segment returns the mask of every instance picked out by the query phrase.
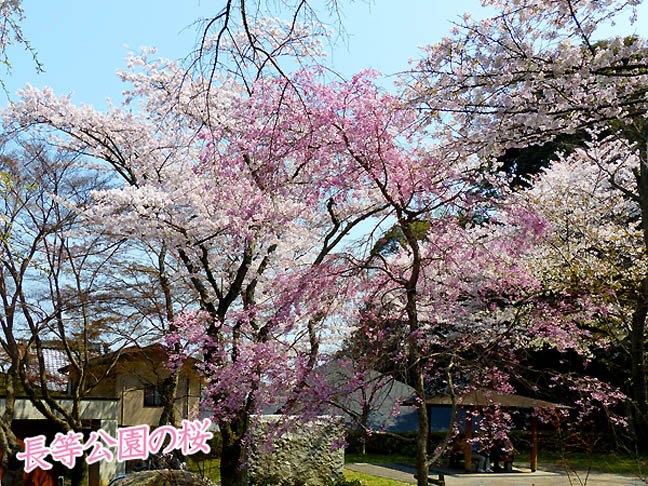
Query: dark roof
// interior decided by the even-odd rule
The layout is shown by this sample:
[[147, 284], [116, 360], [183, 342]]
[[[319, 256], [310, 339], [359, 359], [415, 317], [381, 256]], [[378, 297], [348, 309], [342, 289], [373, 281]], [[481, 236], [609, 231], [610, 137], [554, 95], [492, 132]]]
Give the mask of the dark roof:
[[[136, 345], [122, 348], [118, 350], [106, 353], [102, 355], [89, 360], [88, 363], [89, 366], [98, 366], [107, 363], [111, 363], [115, 361], [129, 360], [146, 358], [155, 360], [159, 363], [165, 363], [168, 359], [168, 349], [163, 345], [159, 343], [155, 343], [144, 346]], [[192, 367], [196, 364], [196, 358], [188, 357], [183, 361], [187, 364]], [[69, 365], [61, 369], [61, 371], [67, 371]]]
[[[136, 346], [138, 345], [122, 348], [115, 351], [106, 352], [102, 355], [92, 358], [87, 362], [91, 367], [105, 363], [110, 363], [116, 359], [118, 360], [136, 357], [141, 357], [145, 354], [149, 355], [156, 355], [162, 359], [166, 359], [165, 356], [166, 352], [162, 345], [157, 343], [156, 343], [145, 346]], [[64, 366], [60, 371], [67, 371], [68, 366]]]
[[[492, 390], [484, 389], [480, 389], [471, 391], [463, 395], [457, 396], [457, 405], [463, 407], [467, 406], [482, 407], [497, 405], [505, 407], [522, 408], [568, 408], [568, 406], [537, 399], [514, 394], [503, 393]], [[425, 404], [432, 406], [452, 406], [452, 399], [449, 394], [444, 394], [425, 398]], [[410, 398], [405, 404], [413, 404], [416, 402], [416, 398]]]

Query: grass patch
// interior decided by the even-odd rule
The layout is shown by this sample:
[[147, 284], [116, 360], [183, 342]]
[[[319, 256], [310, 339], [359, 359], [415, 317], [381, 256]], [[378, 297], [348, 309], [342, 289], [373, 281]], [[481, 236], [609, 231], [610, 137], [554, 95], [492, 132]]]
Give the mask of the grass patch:
[[199, 474], [203, 477], [205, 477], [213, 481], [220, 481], [220, 458], [215, 458], [207, 459], [201, 458], [197, 459], [193, 456], [187, 456], [187, 462], [188, 470]]
[[[538, 459], [540, 463], [551, 464], [564, 467], [568, 469], [583, 470], [591, 469], [604, 472], [633, 475], [643, 477], [648, 476], [648, 455], [640, 456], [639, 458], [628, 455], [611, 452], [605, 453], [601, 452], [588, 455], [584, 452], [571, 452], [563, 454], [553, 451], [540, 450]], [[364, 463], [381, 464], [396, 463], [415, 464], [415, 457], [393, 454], [345, 454], [345, 464], [356, 463]], [[515, 454], [514, 465], [528, 466], [530, 458], [529, 451]]]
[[[637, 457], [612, 452], [606, 453], [596, 453], [588, 454], [584, 452], [569, 452], [562, 454], [558, 452], [540, 450], [538, 456], [539, 463], [549, 463], [563, 466], [567, 469], [586, 470], [589, 468], [599, 471], [612, 473], [627, 474], [639, 476], [644, 476], [648, 475], [648, 455]], [[529, 453], [516, 454], [514, 464], [528, 464], [530, 457]]]
[[344, 471], [345, 480], [350, 481], [357, 480], [361, 481], [364, 486], [405, 486], [409, 483], [404, 483], [360, 472], [353, 471], [346, 469]]
[[403, 464], [415, 463], [415, 457], [395, 454], [345, 454], [345, 464], [356, 463], [369, 463], [376, 464], [399, 463]]
[[[196, 460], [191, 456], [187, 457], [189, 470], [197, 473], [214, 481], [220, 481], [220, 459], [204, 459]], [[345, 469], [344, 472], [345, 479], [350, 481], [355, 480], [360, 480], [364, 486], [406, 486], [406, 483], [391, 480], [368, 474]], [[369, 455], [365, 456], [358, 454], [351, 457], [364, 457], [366, 460], [359, 460], [354, 462], [376, 462], [367, 460], [366, 457], [371, 457], [377, 460], [383, 459], [381, 463], [394, 462], [394, 458], [407, 458], [407, 456]], [[409, 458], [410, 462], [413, 459]]]

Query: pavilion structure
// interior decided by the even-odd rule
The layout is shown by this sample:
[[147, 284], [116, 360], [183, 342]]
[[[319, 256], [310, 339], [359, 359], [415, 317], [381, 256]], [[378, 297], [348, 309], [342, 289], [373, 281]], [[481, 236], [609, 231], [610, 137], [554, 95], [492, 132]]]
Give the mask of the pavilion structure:
[[[555, 403], [514, 394], [508, 394], [486, 389], [478, 389], [457, 397], [457, 406], [466, 410], [498, 406], [505, 408], [534, 409], [555, 409], [568, 408], [567, 406]], [[471, 441], [473, 429], [472, 418], [470, 414], [466, 414], [464, 460], [466, 472], [470, 472], [472, 463], [472, 446]], [[530, 468], [533, 473], [537, 470], [538, 445], [537, 434], [537, 417], [534, 413], [531, 417], [531, 447]], [[445, 407], [452, 406], [452, 397], [446, 394], [426, 398], [425, 403], [430, 417], [432, 407]]]

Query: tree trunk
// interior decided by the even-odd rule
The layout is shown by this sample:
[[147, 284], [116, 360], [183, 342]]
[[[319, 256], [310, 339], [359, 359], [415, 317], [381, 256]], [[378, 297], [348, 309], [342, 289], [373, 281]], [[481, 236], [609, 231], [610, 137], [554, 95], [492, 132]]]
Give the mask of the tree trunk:
[[24, 463], [16, 458], [16, 454], [22, 450], [18, 449], [16, 450], [11, 450], [6, 454], [3, 453], [1, 462], [2, 472], [1, 486], [23, 486], [24, 468]]
[[220, 468], [222, 486], [247, 486], [248, 482], [248, 469], [245, 463], [245, 447], [242, 440], [245, 433], [243, 420], [235, 419], [233, 421], [219, 424], [222, 436], [222, 448]]
[[169, 424], [170, 425], [176, 425], [177, 419], [175, 412], [175, 399], [177, 391], [178, 381], [178, 374], [174, 371], [171, 375], [163, 380], [160, 386], [161, 401], [163, 406], [159, 421], [160, 426]]
[[417, 482], [418, 486], [427, 486], [428, 482], [428, 451], [429, 425], [429, 419], [426, 406], [424, 403], [425, 399], [424, 380], [424, 376], [420, 369], [420, 365], [415, 367], [416, 393], [417, 398], [423, 402], [419, 404], [417, 412], [418, 416], [418, 430], [416, 442], [417, 446], [416, 464], [417, 474]]
[[637, 442], [639, 445], [648, 443], [648, 398], [646, 378], [645, 357], [645, 331], [646, 327], [645, 323], [648, 312], [648, 279], [644, 279], [637, 296], [637, 302], [632, 320], [631, 341], [632, 391], [633, 405], [632, 414], [633, 424], [637, 438]]
[[[425, 390], [425, 377], [421, 360], [422, 359], [415, 332], [419, 327], [413, 328], [411, 316], [410, 319], [410, 333], [409, 366], [412, 371], [416, 397], [419, 401], [417, 410], [418, 420], [418, 426], [416, 442], [416, 458], [417, 482], [418, 486], [427, 486], [428, 482], [428, 459], [429, 419], [425, 402], [426, 397]], [[411, 303], [411, 300], [408, 304], [408, 312]]]
[[5, 409], [0, 420], [0, 465], [2, 468], [2, 472], [1, 486], [20, 486], [23, 484], [24, 462], [19, 460], [16, 456], [23, 448], [11, 427], [13, 421], [15, 404], [15, 398], [16, 368], [13, 363], [6, 376], [6, 396]]
[[87, 455], [85, 454], [81, 457], [77, 458], [75, 465], [71, 472], [71, 486], [81, 486], [87, 476], [88, 478], [88, 465], [86, 461]]
[[[632, 321], [631, 338], [632, 383], [633, 401], [633, 422], [639, 447], [645, 447], [648, 440], [648, 398], [646, 378], [645, 334], [646, 328], [645, 322], [648, 309], [648, 277], [641, 282], [641, 286], [637, 294], [637, 302]], [[648, 252], [648, 134], [646, 128], [643, 124], [638, 137], [640, 141], [640, 167], [635, 173], [641, 212], [641, 222], [644, 244]]]
[[366, 403], [363, 407], [361, 418], [361, 428], [363, 436], [362, 438], [361, 451], [362, 455], [366, 455], [366, 446], [369, 436], [367, 425], [368, 423], [368, 417], [370, 410], [369, 406]]
[[417, 454], [416, 461], [418, 486], [428, 486], [428, 451], [429, 421], [425, 399], [425, 381], [424, 368], [418, 335], [419, 331], [417, 301], [417, 295], [418, 281], [421, 269], [421, 255], [418, 240], [412, 228], [412, 220], [404, 220], [399, 210], [399, 223], [412, 253], [411, 273], [405, 285], [406, 295], [406, 310], [410, 335], [409, 339], [408, 364], [413, 374], [413, 379], [416, 396], [419, 401], [418, 408], [418, 430], [416, 442], [417, 446]]
[[[163, 380], [160, 391], [163, 407], [159, 421], [160, 426], [169, 424], [175, 426], [177, 419], [175, 415], [175, 398], [177, 393], [178, 379], [179, 372], [172, 371], [170, 376]], [[167, 247], [166, 242], [163, 242], [158, 258], [159, 280], [160, 285], [163, 292], [165, 303], [166, 317], [169, 323], [169, 332], [176, 332], [177, 328], [174, 324], [174, 319], [173, 300], [171, 286], [166, 270], [165, 257], [166, 259]], [[174, 346], [174, 353], [180, 353], [180, 347], [177, 342]]]

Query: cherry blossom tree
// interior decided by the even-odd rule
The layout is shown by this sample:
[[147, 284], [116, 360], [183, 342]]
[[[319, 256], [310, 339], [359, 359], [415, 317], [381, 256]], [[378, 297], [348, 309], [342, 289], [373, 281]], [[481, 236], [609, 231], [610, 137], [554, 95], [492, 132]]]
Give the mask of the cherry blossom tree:
[[[418, 400], [417, 468], [420, 486], [427, 484], [428, 466], [439, 455], [427, 450], [429, 422], [424, 401], [429, 379], [443, 380], [451, 394], [484, 385], [508, 392], [508, 368], [492, 366], [514, 356], [515, 350], [541, 341], [550, 346], [582, 347], [573, 318], [539, 302], [540, 282], [525, 262], [547, 230], [546, 218], [518, 203], [498, 208], [497, 217], [479, 225], [471, 215], [495, 212], [479, 189], [483, 184], [482, 160], [512, 146], [526, 145], [592, 123], [605, 123], [626, 113], [638, 120], [643, 69], [634, 65], [642, 40], [617, 40], [605, 46], [570, 47], [569, 37], [590, 38], [592, 25], [609, 14], [588, 4], [565, 11], [563, 3], [538, 3], [532, 17], [527, 6], [498, 1], [497, 6], [512, 10], [480, 25], [466, 24], [467, 38], [460, 49], [449, 39], [430, 49], [408, 85], [412, 99], [423, 104], [436, 124], [424, 130], [415, 111], [375, 87], [368, 72], [346, 81], [324, 83], [321, 69], [252, 78], [215, 71], [190, 76], [175, 63], [152, 59], [150, 50], [128, 57], [129, 70], [118, 73], [127, 86], [125, 105], [101, 112], [28, 85], [5, 115], [8, 130], [35, 130], [60, 149], [83, 156], [88, 170], [114, 174], [113, 187], [93, 193], [92, 205], [76, 209], [115, 237], [163, 243], [169, 259], [198, 297], [195, 310], [174, 315], [169, 341], [178, 361], [189, 355], [201, 357], [206, 383], [205, 400], [223, 434], [222, 479], [224, 485], [246, 484], [245, 468], [240, 467], [252, 416], [267, 407], [313, 416], [329, 391], [315, 370], [324, 357], [323, 340], [333, 335], [335, 322], [360, 316], [359, 309], [379, 309], [374, 319], [400, 323], [406, 336], [401, 355]], [[403, 241], [392, 255], [371, 251], [383, 225], [396, 226]], [[363, 246], [353, 245], [351, 232], [362, 223], [371, 225]], [[538, 60], [528, 53], [550, 43]], [[456, 377], [467, 375], [470, 379], [455, 388]], [[481, 78], [469, 70], [488, 68]], [[577, 59], [586, 59], [590, 77]], [[623, 82], [600, 82], [603, 75]], [[587, 89], [600, 90], [593, 98]]]
[[[402, 108], [399, 99], [379, 92], [366, 72], [344, 82], [322, 83], [318, 69], [296, 73], [289, 82], [282, 76], [259, 79], [250, 90], [226, 77], [207, 99], [201, 95], [212, 80], [188, 78], [177, 65], [164, 61], [148, 62], [146, 53], [128, 59], [132, 69], [119, 75], [132, 86], [126, 91], [128, 105], [139, 101], [139, 113], [114, 107], [104, 114], [28, 86], [6, 117], [9, 128], [41, 130], [59, 148], [89, 156], [89, 169], [114, 171], [121, 179], [114, 188], [95, 192], [93, 204], [83, 214], [118, 237], [164, 242], [199, 298], [196, 313], [177, 315], [169, 344], [185, 347], [183, 354], [203, 355], [203, 370], [208, 383], [204, 397], [223, 435], [222, 477], [225, 484], [245, 484], [245, 469], [239, 468], [251, 416], [266, 407], [280, 407], [285, 414], [297, 409], [305, 418], [320, 411], [327, 389], [313, 370], [321, 361], [320, 343], [338, 316], [347, 316], [359, 303], [358, 290], [369, 293], [363, 300], [390, 299], [394, 314], [406, 328], [405, 354], [419, 400], [425, 398], [425, 326], [435, 301], [447, 299], [446, 320], [457, 310], [450, 304], [467, 295], [434, 285], [453, 259], [448, 250], [468, 253], [481, 236], [464, 234], [453, 213], [474, 203], [471, 159], [459, 164], [435, 147], [426, 145], [413, 111]], [[406, 249], [387, 259], [368, 250], [367, 257], [347, 245], [350, 230], [372, 217], [395, 220], [407, 242]], [[483, 269], [457, 267], [457, 271], [484, 273], [484, 278], [465, 281], [465, 291], [483, 306], [476, 287], [489, 280], [493, 294], [511, 290], [513, 282], [492, 274], [496, 267], [488, 263], [489, 252], [510, 260], [501, 238], [481, 253]], [[426, 449], [428, 425], [425, 407], [419, 407], [419, 477], [426, 481], [429, 460]], [[413, 229], [423, 220], [430, 220], [424, 243]], [[462, 262], [471, 260], [462, 255], [455, 258]]]
[[[226, 77], [207, 99], [203, 95], [208, 79], [190, 78], [174, 63], [147, 60], [146, 53], [128, 59], [133, 69], [120, 75], [128, 83], [127, 105], [139, 102], [139, 112], [114, 107], [104, 114], [28, 86], [6, 116], [9, 129], [42, 131], [57, 148], [87, 156], [87, 170], [110, 171], [118, 176], [113, 188], [93, 192], [93, 204], [78, 210], [115, 237], [163, 242], [199, 299], [194, 312], [176, 315], [168, 342], [176, 349], [176, 361], [189, 355], [202, 358], [202, 370], [207, 381], [204, 400], [223, 434], [222, 475], [224, 484], [246, 484], [245, 468], [240, 468], [252, 415], [266, 408], [279, 408], [285, 415], [297, 410], [304, 419], [320, 412], [331, 391], [315, 369], [323, 360], [322, 340], [333, 335], [333, 323], [361, 316], [359, 309], [382, 309], [378, 318], [400, 323], [406, 336], [401, 355], [420, 404], [426, 398], [426, 381], [443, 366], [451, 392], [455, 369], [471, 370], [472, 382], [507, 390], [506, 374], [492, 369], [493, 358], [529, 342], [540, 328], [550, 344], [566, 334], [556, 323], [545, 329], [545, 318], [520, 320], [514, 309], [532, 305], [538, 283], [518, 261], [544, 231], [544, 219], [516, 205], [502, 213], [500, 230], [487, 225], [466, 225], [466, 214], [481, 207], [479, 160], [469, 157], [458, 159], [443, 147], [427, 144], [428, 134], [416, 124], [416, 111], [404, 109], [399, 99], [381, 92], [372, 82], [370, 73], [362, 73], [347, 81], [324, 83], [317, 69], [296, 73], [288, 83], [283, 76], [259, 79], [251, 91]], [[362, 222], [371, 223], [377, 236], [382, 221], [397, 225], [404, 243], [389, 256], [375, 251], [371, 235], [359, 249], [349, 233]], [[429, 425], [426, 407], [418, 406], [417, 466], [420, 484], [426, 484], [428, 468], [434, 457], [427, 449]]]
[[[562, 156], [538, 177], [530, 180], [531, 187], [515, 195], [518, 203], [534, 209], [546, 219], [550, 228], [546, 238], [528, 258], [529, 269], [541, 282], [545, 295], [562, 296], [564, 301], [589, 300], [590, 312], [583, 315], [578, 325], [585, 331], [582, 337], [595, 343], [594, 347], [623, 353], [613, 372], [619, 377], [616, 384], [620, 386], [630, 383], [633, 377], [645, 364], [632, 353], [632, 316], [639, 297], [635, 292], [645, 275], [645, 250], [639, 225], [640, 211], [637, 201], [626, 197], [626, 193], [633, 190], [634, 178], [633, 171], [638, 171], [639, 161], [636, 153], [627, 141], [611, 138], [606, 140], [590, 142], [567, 157]], [[632, 395], [632, 388], [626, 387], [625, 393]]]
[[[427, 47], [404, 83], [409, 99], [423, 109], [428, 121], [434, 120], [435, 133], [462, 154], [475, 153], [487, 159], [498, 158], [507, 148], [541, 145], [562, 135], [594, 127], [595, 133], [614, 136], [621, 140], [637, 160], [629, 186], [618, 180], [619, 175], [612, 168], [617, 157], [610, 158], [609, 184], [620, 192], [627, 201], [634, 201], [638, 206], [637, 223], [641, 231], [644, 248], [648, 247], [648, 160], [646, 148], [646, 40], [636, 37], [614, 37], [603, 42], [596, 40], [597, 27], [610, 24], [621, 16], [634, 16], [635, 1], [487, 1], [483, 3], [497, 9], [496, 16], [476, 23], [467, 15], [451, 34], [436, 45]], [[627, 293], [635, 296], [630, 335], [633, 374], [634, 423], [641, 443], [645, 443], [648, 411], [645, 366], [647, 280], [641, 278]]]
[[[205, 121], [206, 106], [200, 104], [206, 79], [187, 80], [184, 71], [171, 62], [147, 62], [144, 55], [130, 58], [131, 65], [144, 67], [120, 75], [133, 86], [127, 93], [130, 102], [139, 101], [141, 110], [136, 116], [127, 109], [112, 108], [107, 114], [72, 105], [68, 99], [55, 97], [52, 92], [28, 88], [6, 119], [14, 128], [50, 131], [52, 144], [102, 161], [123, 180], [115, 188], [94, 193], [95, 203], [83, 213], [117, 236], [164, 242], [198, 297], [199, 314], [175, 316], [179, 337], [195, 336], [208, 347], [204, 350], [205, 374], [210, 378], [205, 400], [213, 409], [223, 437], [222, 480], [228, 484], [244, 484], [246, 471], [240, 467], [250, 415], [280, 399], [287, 413], [313, 388], [309, 373], [316, 365], [322, 330], [354, 300], [351, 279], [342, 280], [346, 266], [331, 253], [357, 224], [382, 211], [385, 205], [372, 196], [370, 188], [355, 180], [356, 172], [347, 163], [340, 137], [330, 138], [335, 131], [326, 120], [344, 107], [334, 105], [335, 88], [315, 83], [316, 73], [301, 73], [288, 83], [282, 77], [259, 80], [250, 97], [243, 87], [225, 78], [209, 98], [211, 116]], [[354, 99], [356, 109], [369, 80], [360, 77], [339, 88]], [[194, 323], [200, 333], [190, 334], [187, 323]], [[309, 98], [292, 88], [297, 84]]]

